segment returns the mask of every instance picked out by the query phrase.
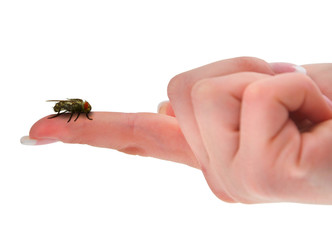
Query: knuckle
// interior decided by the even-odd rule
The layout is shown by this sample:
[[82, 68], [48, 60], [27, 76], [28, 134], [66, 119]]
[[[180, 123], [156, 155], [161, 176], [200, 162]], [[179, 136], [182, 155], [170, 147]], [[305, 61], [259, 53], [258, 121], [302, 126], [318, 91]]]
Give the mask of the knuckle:
[[189, 82], [191, 78], [189, 74], [187, 73], [182, 73], [173, 77], [170, 81], [167, 88], [167, 92], [169, 99], [171, 99], [176, 96], [182, 93], [183, 93], [188, 86], [188, 82]]
[[136, 126], [139, 126], [140, 123], [139, 122], [140, 120], [139, 115], [133, 113], [129, 113], [125, 115], [126, 124], [128, 129], [129, 137], [130, 135], [132, 139], [135, 139], [135, 137], [137, 134], [139, 128]]
[[[270, 100], [274, 98], [280, 94], [285, 87], [290, 87], [295, 88], [299, 91], [303, 92], [310, 91], [314, 88], [318, 88], [314, 82], [310, 77], [300, 73], [287, 73], [288, 77], [284, 77], [286, 74], [282, 76], [278, 76], [274, 79], [272, 85], [270, 80], [262, 79], [252, 83], [248, 85], [245, 89], [243, 93], [243, 101], [248, 102], [257, 101], [262, 102]], [[283, 81], [287, 81], [287, 84], [282, 83]]]
[[191, 91], [191, 96], [193, 100], [201, 100], [210, 99], [212, 95], [213, 96], [216, 89], [216, 88], [211, 80], [212, 79], [202, 79], [194, 84]]
[[147, 156], [148, 155], [144, 148], [138, 143], [136, 142], [137, 136], [142, 134], [142, 129], [138, 126], [141, 126], [141, 121], [140, 115], [135, 114], [131, 113], [129, 113], [125, 115], [126, 124], [128, 129], [129, 141], [126, 141], [126, 143], [120, 146], [117, 146], [118, 151], [133, 155]]
[[259, 81], [251, 84], [246, 87], [243, 93], [243, 101], [246, 102], [259, 101], [263, 101], [264, 98], [271, 96], [269, 91], [270, 90], [266, 89], [265, 85], [261, 84], [261, 82]]
[[300, 73], [292, 73], [294, 81], [296, 81], [296, 84], [304, 89], [311, 89], [316, 86], [315, 85], [314, 81], [308, 76]]

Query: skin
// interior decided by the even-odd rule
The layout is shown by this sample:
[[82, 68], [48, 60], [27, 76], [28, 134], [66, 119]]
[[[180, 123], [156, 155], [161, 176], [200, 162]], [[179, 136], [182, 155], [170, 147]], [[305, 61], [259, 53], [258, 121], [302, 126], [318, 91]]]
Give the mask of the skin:
[[168, 89], [169, 101], [161, 103], [158, 113], [131, 113], [97, 112], [91, 113], [93, 121], [81, 117], [74, 124], [66, 124], [67, 115], [52, 119], [43, 118], [34, 124], [30, 131], [30, 137], [40, 142], [54, 140], [70, 143], [88, 144], [93, 146], [111, 148], [127, 153], [158, 158], [185, 164], [202, 170], [208, 184], [217, 197], [224, 201], [248, 203], [279, 202], [284, 201], [305, 203], [332, 204], [332, 125], [332, 106], [325, 100], [332, 97], [332, 64], [321, 64], [305, 65], [308, 74], [295, 73], [291, 64], [269, 64], [258, 58], [243, 57], [220, 61], [177, 75], [170, 81]]

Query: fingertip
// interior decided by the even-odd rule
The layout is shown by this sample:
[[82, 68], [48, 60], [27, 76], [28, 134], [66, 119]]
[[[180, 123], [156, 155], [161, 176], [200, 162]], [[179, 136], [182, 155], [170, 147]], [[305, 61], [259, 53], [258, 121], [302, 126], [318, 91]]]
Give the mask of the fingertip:
[[41, 139], [45, 138], [57, 140], [59, 139], [53, 134], [56, 132], [57, 132], [56, 129], [57, 128], [55, 123], [58, 122], [56, 119], [49, 119], [49, 116], [47, 116], [37, 121], [31, 128], [29, 133], [29, 137], [32, 139]]
[[157, 108], [157, 112], [161, 114], [166, 114], [167, 101], [164, 101], [159, 103]]
[[24, 145], [34, 146], [39, 145], [43, 145], [50, 144], [56, 142], [58, 142], [58, 140], [54, 139], [47, 138], [35, 139], [34, 139], [29, 136], [23, 136], [20, 140], [21, 144]]
[[174, 117], [175, 115], [172, 107], [169, 101], [164, 101], [160, 103], [159, 104], [157, 110], [158, 113], [160, 114], [169, 115], [167, 116], [172, 116]]

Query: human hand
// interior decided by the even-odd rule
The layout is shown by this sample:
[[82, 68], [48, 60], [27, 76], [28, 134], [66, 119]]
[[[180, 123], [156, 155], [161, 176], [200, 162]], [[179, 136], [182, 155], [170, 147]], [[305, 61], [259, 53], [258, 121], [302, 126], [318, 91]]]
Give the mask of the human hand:
[[319, 203], [332, 203], [332, 193], [329, 158], [332, 154], [329, 146], [332, 142], [332, 135], [328, 133], [332, 128], [332, 110], [321, 93], [332, 98], [332, 90], [329, 84], [332, 73], [332, 68], [330, 64], [306, 65], [308, 76], [299, 73], [277, 74], [283, 72], [291, 72], [296, 70], [289, 65], [270, 65], [261, 60], [253, 58], [237, 58], [218, 62], [178, 75], [170, 82], [168, 91], [171, 104], [164, 102], [160, 111], [167, 114], [140, 113], [134, 114], [93, 112], [93, 121], [81, 118], [74, 124], [68, 124], [60, 117], [50, 120], [46, 118], [41, 119], [31, 128], [30, 137], [34, 144], [42, 144], [57, 140], [69, 143], [81, 143], [95, 146], [112, 148], [128, 153], [154, 157], [182, 163], [202, 169], [209, 185], [215, 194], [224, 201], [250, 203], [284, 201]]

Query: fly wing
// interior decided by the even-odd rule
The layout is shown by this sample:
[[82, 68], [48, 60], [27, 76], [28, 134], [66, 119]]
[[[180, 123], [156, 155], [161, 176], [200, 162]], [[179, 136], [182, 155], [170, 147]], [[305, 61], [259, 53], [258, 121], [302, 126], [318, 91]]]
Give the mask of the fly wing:
[[75, 102], [83, 102], [83, 100], [81, 99], [68, 98], [67, 100], [46, 100], [46, 102], [61, 102], [59, 101], [64, 102], [72, 101]]
[[68, 101], [79, 102], [79, 103], [83, 103], [83, 100], [81, 99], [76, 99], [72, 98], [74, 99], [68, 99]]

